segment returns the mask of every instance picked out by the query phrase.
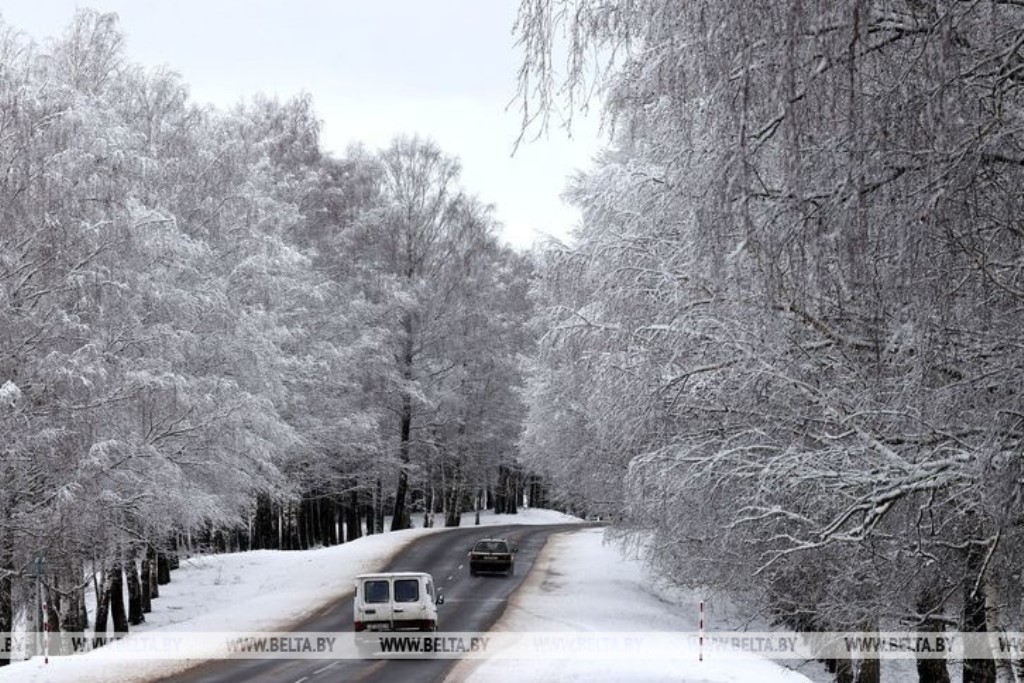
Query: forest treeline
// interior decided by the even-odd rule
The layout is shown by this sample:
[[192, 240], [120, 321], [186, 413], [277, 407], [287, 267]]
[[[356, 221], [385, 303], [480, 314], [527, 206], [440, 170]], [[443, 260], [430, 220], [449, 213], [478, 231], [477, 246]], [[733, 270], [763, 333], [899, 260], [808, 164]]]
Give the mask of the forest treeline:
[[[601, 93], [611, 144], [593, 169], [577, 178], [570, 193], [585, 217], [572, 245], [551, 244], [538, 268], [538, 328], [544, 335], [530, 376], [524, 458], [556, 480], [578, 506], [615, 517], [663, 576], [752, 605], [778, 625], [810, 630], [1022, 631], [1024, 530], [1024, 4], [1016, 0], [694, 0], [524, 0], [516, 29], [525, 52], [520, 81], [524, 123], [537, 126]], [[1022, 667], [988, 660], [964, 662], [963, 681], [1024, 680]], [[837, 681], [879, 681], [878, 661], [830, 662]], [[946, 661], [919, 660], [920, 681], [950, 681]]]
[[[50, 630], [106, 632], [110, 612], [115, 633], [141, 621], [181, 550], [300, 549], [352, 540], [364, 534], [409, 527], [412, 515], [441, 511], [448, 526], [483, 506], [514, 513], [526, 490], [541, 495], [516, 462], [516, 447], [524, 415], [520, 355], [529, 351], [531, 259], [501, 244], [492, 209], [460, 188], [460, 164], [428, 141], [401, 136], [379, 153], [355, 147], [339, 158], [321, 150], [317, 117], [308, 95], [282, 101], [259, 96], [225, 111], [196, 105], [175, 72], [143, 69], [126, 59], [116, 17], [82, 10], [59, 38], [40, 44], [0, 22], [0, 633], [9, 633], [45, 603]], [[100, 604], [90, 624], [83, 592], [94, 585]]]

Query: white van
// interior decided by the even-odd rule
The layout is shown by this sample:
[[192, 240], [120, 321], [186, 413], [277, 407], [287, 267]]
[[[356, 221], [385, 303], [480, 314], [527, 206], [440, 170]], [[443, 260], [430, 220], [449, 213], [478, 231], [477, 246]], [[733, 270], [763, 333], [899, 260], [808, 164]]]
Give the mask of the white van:
[[436, 594], [432, 576], [422, 572], [391, 572], [358, 575], [355, 579], [354, 612], [354, 628], [355, 632], [383, 630], [406, 630], [435, 631], [437, 627], [437, 605], [443, 604], [443, 596]]

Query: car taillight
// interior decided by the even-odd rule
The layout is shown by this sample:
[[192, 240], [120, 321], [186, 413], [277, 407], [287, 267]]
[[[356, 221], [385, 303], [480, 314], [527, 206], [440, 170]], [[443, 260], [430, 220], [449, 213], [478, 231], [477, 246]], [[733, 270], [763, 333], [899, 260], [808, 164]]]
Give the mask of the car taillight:
[[354, 631], [359, 632], [360, 632], [366, 629], [362, 621], [355, 621], [354, 624]]

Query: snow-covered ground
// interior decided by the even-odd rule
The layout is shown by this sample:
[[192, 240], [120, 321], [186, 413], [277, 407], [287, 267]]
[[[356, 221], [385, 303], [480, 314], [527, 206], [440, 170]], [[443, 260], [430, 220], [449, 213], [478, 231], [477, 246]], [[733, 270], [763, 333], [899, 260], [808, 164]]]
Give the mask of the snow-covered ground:
[[[310, 615], [321, 605], [351, 592], [356, 574], [377, 570], [406, 545], [422, 535], [445, 532], [443, 525], [370, 536], [337, 546], [307, 551], [264, 551], [198, 556], [183, 561], [170, 584], [162, 587], [144, 624], [133, 628], [132, 633], [175, 632], [268, 631], [283, 630]], [[109, 658], [109, 647], [100, 652], [50, 658], [48, 665], [39, 657], [0, 668], [0, 683], [111, 683], [115, 681], [140, 681], [186, 669], [195, 662], [155, 660], [119, 663]], [[581, 520], [549, 510], [529, 509], [514, 515], [498, 515], [482, 511], [480, 525], [561, 523]], [[473, 513], [463, 516], [463, 526], [474, 525]], [[422, 515], [416, 515], [413, 523], [422, 524]]]
[[[694, 632], [698, 630], [699, 598], [659, 588], [639, 560], [624, 558], [616, 546], [605, 544], [603, 530], [592, 528], [553, 536], [545, 546], [527, 579], [516, 593], [493, 631], [567, 632], [594, 635], [631, 632]], [[644, 681], [671, 681], [675, 683], [807, 683], [809, 679], [774, 662], [751, 656], [708, 657], [699, 662], [696, 647], [671, 653], [676, 659], [622, 656], [609, 658], [607, 651], [597, 657], [584, 651], [578, 658], [462, 660], [448, 677], [448, 683], [502, 683], [506, 681]]]
[[[335, 547], [301, 552], [264, 551], [195, 557], [185, 561], [162, 591], [144, 625], [135, 628], [132, 634], [283, 630], [312, 614], [318, 607], [351, 591], [354, 575], [378, 569], [411, 541], [426, 534], [444, 533], [443, 526], [375, 535]], [[639, 560], [625, 559], [616, 547], [604, 543], [602, 529], [587, 528], [553, 537], [541, 553], [530, 575], [515, 593], [496, 629], [508, 631], [595, 633], [622, 632], [693, 632], [697, 626], [697, 597], [658, 588]], [[531, 680], [558, 681], [644, 681], [801, 683], [810, 679], [782, 668], [781, 664], [754, 657], [698, 661], [695, 650], [682, 648], [677, 659], [599, 659], [463, 660], [448, 680], [494, 682]], [[48, 665], [39, 657], [0, 668], [0, 683], [104, 683], [142, 681], [184, 670], [194, 663], [184, 659], [121, 661], [109, 658], [115, 644], [95, 653], [51, 658]], [[579, 520], [548, 510], [526, 510], [515, 516], [482, 513], [481, 525], [560, 523]]]

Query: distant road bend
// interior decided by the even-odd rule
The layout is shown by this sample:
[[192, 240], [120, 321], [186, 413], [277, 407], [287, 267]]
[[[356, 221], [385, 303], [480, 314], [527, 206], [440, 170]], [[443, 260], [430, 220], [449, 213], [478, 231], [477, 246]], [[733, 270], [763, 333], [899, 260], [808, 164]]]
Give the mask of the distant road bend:
[[[463, 527], [421, 538], [411, 544], [387, 565], [383, 571], [425, 571], [432, 574], [445, 602], [439, 609], [440, 629], [444, 631], [485, 631], [490, 629], [504, 611], [509, 597], [529, 572], [539, 551], [552, 533], [580, 528], [580, 524], [560, 525], [516, 525]], [[352, 659], [336, 660], [310, 659], [298, 660], [260, 659], [237, 659], [206, 662], [177, 676], [161, 679], [161, 683], [329, 683], [341, 681], [392, 682], [396, 681], [431, 682], [442, 680], [453, 666], [458, 663], [458, 659], [376, 661]], [[518, 546], [515, 576], [469, 576], [467, 551], [475, 541], [488, 536], [508, 538]], [[297, 626], [295, 630], [315, 632], [352, 632], [353, 602], [350, 597], [326, 606], [313, 617]]]

